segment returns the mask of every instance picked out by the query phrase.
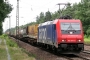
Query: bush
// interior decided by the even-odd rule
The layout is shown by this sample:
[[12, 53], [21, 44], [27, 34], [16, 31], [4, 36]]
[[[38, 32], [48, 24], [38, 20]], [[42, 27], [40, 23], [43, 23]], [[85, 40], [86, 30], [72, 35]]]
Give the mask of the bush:
[[88, 38], [88, 37], [85, 33], [84, 38]]
[[89, 38], [90, 34], [90, 26], [88, 26], [88, 28], [86, 32]]
[[8, 35], [4, 34], [0, 36], [1, 39], [2, 37], [3, 41], [5, 39], [8, 46], [13, 47], [17, 47], [18, 45], [10, 39], [9, 39]]
[[4, 34], [0, 36], [1, 39], [2, 37], [2, 39], [8, 36], [5, 34]]
[[90, 35], [90, 28], [86, 31], [87, 33], [88, 38]]
[[16, 43], [9, 39], [6, 39], [7, 43], [8, 46], [13, 47], [17, 47], [18, 45]]

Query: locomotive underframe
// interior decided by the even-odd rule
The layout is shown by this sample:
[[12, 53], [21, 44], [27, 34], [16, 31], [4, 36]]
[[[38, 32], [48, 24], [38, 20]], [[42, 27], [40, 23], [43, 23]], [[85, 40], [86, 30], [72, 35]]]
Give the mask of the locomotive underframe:
[[78, 53], [84, 50], [84, 44], [82, 43], [71, 43], [65, 44], [67, 43], [62, 43], [58, 45], [58, 50], [64, 52], [78, 52]]

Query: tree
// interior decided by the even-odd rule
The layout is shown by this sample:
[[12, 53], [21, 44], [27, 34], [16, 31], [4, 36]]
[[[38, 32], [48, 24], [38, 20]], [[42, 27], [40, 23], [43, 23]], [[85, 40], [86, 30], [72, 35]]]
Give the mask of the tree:
[[52, 16], [51, 20], [53, 20], [60, 17], [60, 15], [57, 11], [53, 13], [52, 12]]
[[45, 14], [45, 21], [51, 21], [52, 16], [51, 15], [51, 14], [48, 10]]
[[44, 14], [42, 11], [40, 14], [40, 20], [39, 18], [40, 23], [43, 23], [45, 21], [44, 17], [45, 19]]
[[[72, 8], [71, 4], [69, 2], [67, 6], [66, 4], [66, 8], [61, 10], [62, 12], [62, 16], [66, 16], [66, 15], [74, 17], [73, 16], [74, 10]], [[72, 11], [72, 12], [71, 13], [71, 11]]]
[[38, 24], [41, 23], [43, 23], [45, 21], [44, 17], [45, 19], [44, 14], [42, 11], [39, 16], [36, 17], [36, 20]]
[[39, 25], [39, 19], [40, 19], [38, 15], [36, 18], [36, 21]]
[[77, 6], [77, 10], [75, 10], [75, 18], [80, 19], [82, 21], [85, 34], [86, 34], [86, 30], [87, 31], [89, 27], [88, 27], [90, 24], [90, 7], [89, 9], [90, 5], [90, 0], [82, 0]]
[[0, 0], [0, 35], [1, 35], [3, 30], [2, 27], [2, 22], [4, 22], [4, 20], [7, 16], [8, 18], [8, 14], [12, 11], [12, 8], [10, 4], [5, 2], [3, 1], [5, 0]]
[[90, 26], [89, 26], [86, 32], [88, 37], [90, 36]]

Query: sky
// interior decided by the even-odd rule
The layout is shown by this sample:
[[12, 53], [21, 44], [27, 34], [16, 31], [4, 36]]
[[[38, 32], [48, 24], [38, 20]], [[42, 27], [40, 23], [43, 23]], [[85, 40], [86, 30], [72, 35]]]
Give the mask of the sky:
[[[58, 10], [59, 8], [60, 7], [56, 4], [61, 3], [68, 3], [68, 2], [72, 4], [74, 3], [78, 3], [82, 0], [19, 0], [19, 26], [24, 25], [28, 23], [36, 21], [36, 16], [39, 16], [40, 12], [44, 12], [44, 13], [48, 11], [48, 10], [53, 13], [54, 12]], [[16, 25], [16, 12], [17, 0], [8, 0], [9, 3], [12, 4], [13, 9], [11, 13], [8, 15], [11, 16], [10, 21], [11, 19], [11, 23], [10, 26], [11, 24], [10, 28], [17, 26]], [[8, 28], [9, 30], [9, 18], [5, 18], [5, 21], [3, 23], [3, 29], [5, 32]], [[63, 8], [63, 6], [59, 6], [62, 8]]]

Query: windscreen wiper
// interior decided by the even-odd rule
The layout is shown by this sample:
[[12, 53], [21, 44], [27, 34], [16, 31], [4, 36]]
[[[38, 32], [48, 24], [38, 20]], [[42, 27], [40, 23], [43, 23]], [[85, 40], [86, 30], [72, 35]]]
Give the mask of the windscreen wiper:
[[71, 30], [77, 31], [72, 27], [71, 22], [70, 25], [66, 30], [67, 32], [69, 28], [70, 29], [71, 27]]

